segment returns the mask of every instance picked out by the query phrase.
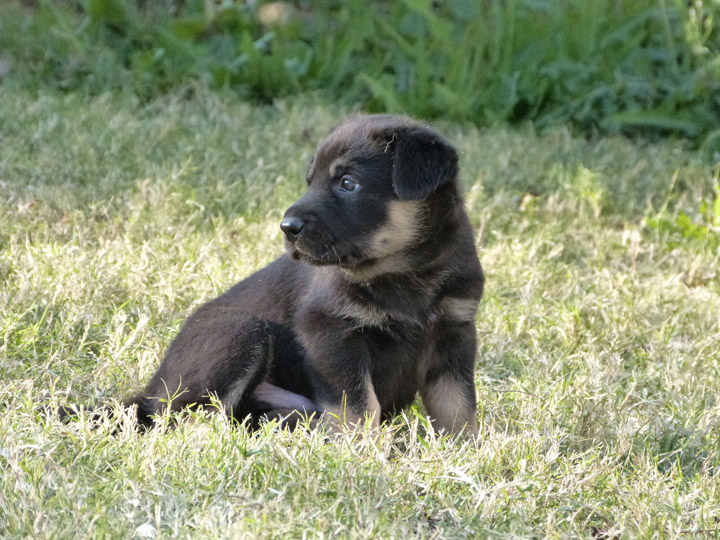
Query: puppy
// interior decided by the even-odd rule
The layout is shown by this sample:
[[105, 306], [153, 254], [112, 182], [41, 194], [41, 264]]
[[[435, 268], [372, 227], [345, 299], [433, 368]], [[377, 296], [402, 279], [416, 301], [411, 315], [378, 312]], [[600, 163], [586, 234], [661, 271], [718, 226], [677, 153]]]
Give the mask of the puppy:
[[484, 278], [474, 245], [474, 236], [459, 192], [457, 153], [439, 134], [406, 118], [386, 115], [358, 115], [339, 124], [319, 146], [307, 172], [307, 192], [287, 210], [280, 224], [288, 253], [197, 310], [175, 338], [155, 375], [142, 393], [125, 403], [137, 407], [138, 422], [148, 426], [166, 407], [177, 410], [209, 404], [214, 394], [233, 417], [256, 424], [262, 418], [316, 413], [330, 419], [331, 424], [356, 424], [369, 417], [374, 426], [414, 402], [418, 390], [434, 427], [450, 434], [477, 434], [474, 365], [476, 353], [475, 313], [482, 295]]

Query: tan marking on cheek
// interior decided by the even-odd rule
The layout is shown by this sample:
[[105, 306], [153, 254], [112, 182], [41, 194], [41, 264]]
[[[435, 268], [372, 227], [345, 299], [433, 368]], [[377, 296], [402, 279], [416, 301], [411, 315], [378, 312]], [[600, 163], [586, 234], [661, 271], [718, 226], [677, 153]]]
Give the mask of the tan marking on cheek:
[[388, 206], [387, 219], [370, 239], [369, 253], [370, 257], [381, 258], [391, 255], [405, 248], [416, 241], [421, 232], [419, 220], [420, 204], [415, 201], [393, 201]]
[[463, 394], [457, 382], [451, 377], [447, 375], [439, 378], [421, 390], [422, 399], [428, 414], [436, 430], [443, 430], [447, 433], [458, 434], [464, 427], [465, 433], [477, 436], [477, 425], [475, 417], [475, 412]]
[[465, 298], [447, 297], [442, 300], [440, 305], [442, 313], [445, 317], [462, 322], [474, 322], [479, 303], [476, 299]]

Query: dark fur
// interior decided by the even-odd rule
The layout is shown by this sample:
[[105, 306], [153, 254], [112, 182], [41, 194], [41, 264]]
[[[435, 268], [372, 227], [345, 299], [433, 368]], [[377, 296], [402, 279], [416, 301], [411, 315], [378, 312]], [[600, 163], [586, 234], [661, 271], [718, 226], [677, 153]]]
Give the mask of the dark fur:
[[372, 412], [377, 423], [412, 403], [418, 390], [435, 425], [450, 432], [477, 433], [474, 370], [476, 343], [474, 314], [483, 291], [483, 277], [458, 185], [457, 153], [448, 142], [432, 131], [405, 118], [389, 116], [355, 116], [338, 126], [320, 145], [307, 173], [308, 192], [287, 210], [283, 222], [288, 253], [194, 312], [172, 343], [158, 371], [142, 393], [126, 403], [137, 406], [138, 422], [151, 426], [153, 416], [165, 409], [169, 395], [173, 411], [209, 403], [213, 393], [237, 419], [283, 416], [294, 411], [335, 413], [340, 421], [355, 422]]

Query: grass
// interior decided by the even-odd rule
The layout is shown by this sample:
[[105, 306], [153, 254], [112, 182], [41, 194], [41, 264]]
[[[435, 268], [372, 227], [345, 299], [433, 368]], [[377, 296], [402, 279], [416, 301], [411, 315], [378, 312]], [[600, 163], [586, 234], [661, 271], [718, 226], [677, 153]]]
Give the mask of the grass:
[[217, 415], [197, 413], [194, 421], [140, 435], [128, 430], [111, 437], [111, 425], [92, 430], [85, 417], [66, 426], [37, 412], [42, 404], [107, 402], [134, 392], [148, 379], [186, 314], [281, 253], [278, 220], [284, 208], [301, 193], [303, 173], [318, 139], [346, 112], [304, 98], [255, 107], [195, 86], [146, 104], [118, 92], [88, 98], [46, 90], [34, 93], [7, 83], [0, 92], [0, 538], [494, 538], [720, 538], [720, 309], [718, 169], [678, 141], [650, 143], [617, 137], [579, 138], [563, 127], [538, 135], [530, 129], [478, 128], [446, 121], [436, 124], [462, 151], [462, 177], [488, 283], [476, 324], [481, 346], [476, 370], [481, 438], [475, 445], [439, 438], [428, 429], [419, 404], [375, 437], [346, 435], [330, 445], [320, 432], [282, 432], [272, 425], [253, 435]]

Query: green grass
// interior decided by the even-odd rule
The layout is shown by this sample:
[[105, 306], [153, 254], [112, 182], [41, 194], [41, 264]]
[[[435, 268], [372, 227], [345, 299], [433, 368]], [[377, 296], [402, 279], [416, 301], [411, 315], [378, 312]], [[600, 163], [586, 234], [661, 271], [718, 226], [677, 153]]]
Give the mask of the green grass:
[[616, 137], [578, 138], [562, 127], [539, 136], [531, 130], [485, 129], [447, 122], [436, 124], [462, 151], [462, 176], [488, 286], [476, 323], [481, 346], [476, 369], [481, 437], [477, 445], [441, 439], [431, 433], [417, 405], [375, 437], [344, 436], [330, 445], [319, 432], [281, 432], [272, 425], [253, 435], [217, 415], [195, 414], [195, 421], [139, 435], [129, 429], [111, 437], [111, 425], [92, 430], [85, 417], [66, 426], [37, 412], [42, 404], [106, 402], [133, 393], [148, 379], [187, 313], [282, 253], [278, 222], [285, 207], [303, 190], [302, 176], [317, 141], [346, 111], [303, 99], [256, 107], [194, 87], [146, 104], [117, 92], [91, 98], [0, 86], [0, 537], [7, 538], [495, 538], [720, 538], [720, 307], [718, 170], [677, 141], [648, 143]]

